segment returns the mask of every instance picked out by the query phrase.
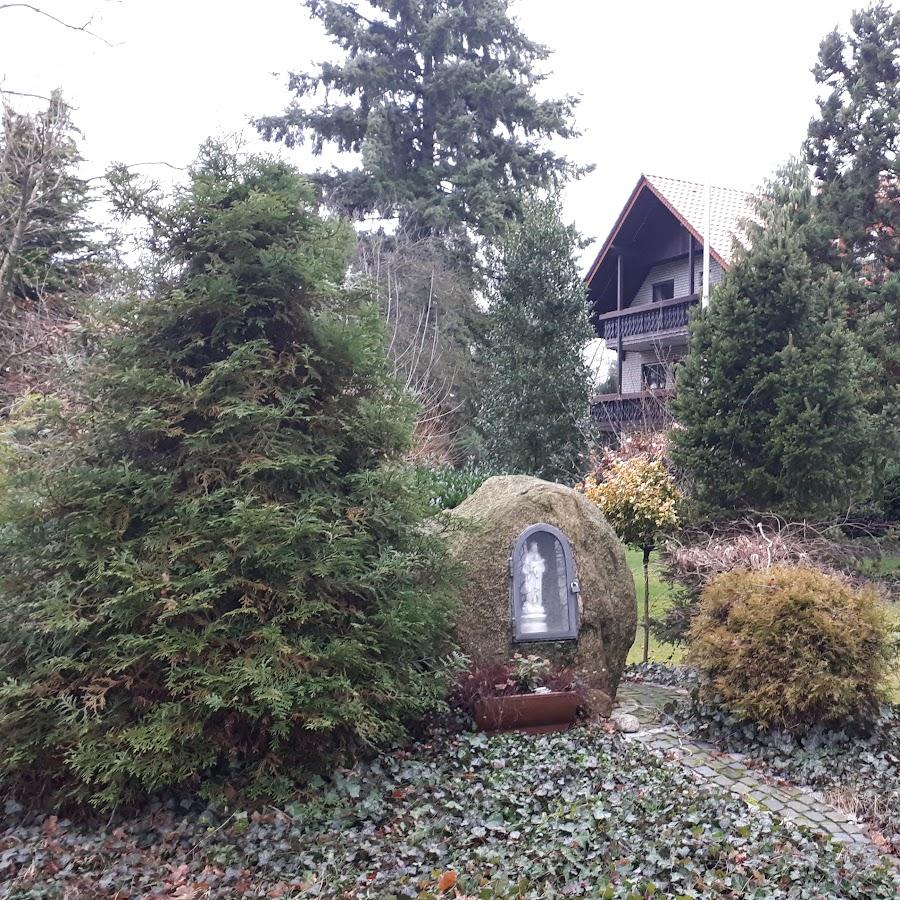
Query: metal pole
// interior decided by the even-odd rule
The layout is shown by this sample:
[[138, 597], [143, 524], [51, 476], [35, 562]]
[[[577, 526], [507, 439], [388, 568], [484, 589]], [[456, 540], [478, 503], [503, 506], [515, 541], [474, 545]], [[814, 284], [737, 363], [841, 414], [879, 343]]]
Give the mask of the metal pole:
[[704, 223], [703, 246], [703, 277], [701, 301], [701, 307], [705, 309], [709, 303], [710, 259], [711, 204], [711, 188], [709, 183], [707, 182], [704, 189]]

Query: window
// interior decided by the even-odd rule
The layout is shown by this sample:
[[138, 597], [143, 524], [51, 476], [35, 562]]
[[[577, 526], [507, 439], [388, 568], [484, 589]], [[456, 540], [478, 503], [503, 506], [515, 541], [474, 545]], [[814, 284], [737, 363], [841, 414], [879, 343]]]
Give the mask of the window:
[[660, 390], [666, 388], [667, 380], [667, 368], [665, 364], [661, 363], [655, 364], [642, 364], [641, 369], [641, 376], [642, 390]]
[[652, 286], [652, 301], [655, 302], [674, 299], [674, 279], [670, 279], [665, 281], [654, 283]]

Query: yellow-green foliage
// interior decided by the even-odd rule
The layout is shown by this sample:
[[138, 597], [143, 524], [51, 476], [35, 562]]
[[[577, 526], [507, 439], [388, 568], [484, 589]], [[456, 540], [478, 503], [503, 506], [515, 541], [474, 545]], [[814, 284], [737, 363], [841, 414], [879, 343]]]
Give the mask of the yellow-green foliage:
[[884, 673], [888, 658], [886, 622], [876, 594], [870, 590], [856, 591], [832, 576], [807, 568], [782, 566], [762, 571], [734, 571], [712, 578], [701, 594], [700, 610], [690, 629], [690, 659], [704, 675], [704, 692], [717, 697], [735, 713], [760, 725], [789, 727], [863, 719], [878, 706], [878, 685]]
[[640, 547], [648, 547], [654, 545], [657, 533], [677, 525], [677, 505], [680, 495], [663, 462], [643, 455], [620, 459], [614, 459], [604, 473], [603, 481], [598, 483], [593, 475], [585, 479], [584, 488], [587, 498], [598, 504], [612, 527], [625, 543]]

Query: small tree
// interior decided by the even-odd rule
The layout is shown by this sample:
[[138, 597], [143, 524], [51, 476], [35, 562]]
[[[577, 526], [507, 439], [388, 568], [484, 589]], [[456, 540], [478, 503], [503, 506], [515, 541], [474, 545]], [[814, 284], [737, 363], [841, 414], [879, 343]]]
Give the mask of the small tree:
[[600, 507], [611, 526], [623, 542], [641, 550], [644, 582], [643, 637], [643, 661], [647, 663], [649, 655], [650, 615], [649, 592], [649, 560], [662, 532], [674, 528], [678, 523], [677, 508], [680, 494], [661, 456], [650, 451], [634, 454], [608, 449], [604, 453], [600, 479], [593, 475], [585, 479], [585, 495]]
[[592, 336], [587, 316], [585, 293], [576, 258], [577, 237], [573, 227], [563, 224], [558, 197], [530, 200], [523, 221], [510, 226], [492, 258], [494, 282], [484, 351], [485, 381], [478, 424], [483, 437], [487, 466], [496, 471], [529, 474], [552, 480], [572, 482], [583, 472], [587, 449], [588, 400], [590, 373], [581, 352]]
[[804, 166], [793, 164], [781, 172], [757, 207], [762, 224], [750, 227], [750, 244], [714, 292], [709, 309], [699, 313], [691, 325], [691, 350], [679, 375], [674, 411], [681, 428], [673, 432], [673, 462], [691, 476], [693, 497], [709, 511], [751, 508], [802, 516], [827, 513], [848, 504], [865, 477], [870, 426], [862, 401], [865, 357], [846, 325], [844, 300], [849, 286], [847, 281], [811, 259], [805, 247], [813, 227], [811, 185]]
[[319, 217], [317, 195], [299, 174], [283, 162], [240, 158], [211, 145], [174, 202], [156, 202], [118, 175], [123, 199], [146, 213], [162, 264], [154, 294], [126, 307], [82, 389], [83, 408], [57, 416], [50, 410], [16, 434], [2, 497], [0, 604], [0, 731], [5, 742], [0, 774], [17, 783], [33, 783], [108, 806], [143, 792], [218, 778], [270, 789], [276, 776], [331, 766], [360, 748], [401, 738], [407, 723], [439, 704], [444, 685], [434, 666], [450, 628], [450, 610], [443, 547], [419, 527], [427, 506], [398, 460], [409, 445], [414, 411], [390, 373], [378, 313], [341, 286], [353, 240], [348, 225]]

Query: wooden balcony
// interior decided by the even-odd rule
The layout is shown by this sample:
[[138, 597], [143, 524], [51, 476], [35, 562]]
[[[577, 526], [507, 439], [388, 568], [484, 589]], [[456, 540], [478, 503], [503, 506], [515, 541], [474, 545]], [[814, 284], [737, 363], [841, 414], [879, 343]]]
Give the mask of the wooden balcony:
[[654, 431], [668, 428], [673, 421], [669, 403], [674, 395], [674, 389], [659, 389], [631, 393], [598, 395], [591, 400], [591, 415], [601, 430], [618, 433], [632, 431]]
[[621, 336], [625, 345], [638, 341], [652, 341], [657, 336], [669, 336], [680, 333], [686, 334], [691, 308], [698, 303], [699, 294], [624, 309], [602, 315], [597, 318], [597, 335], [605, 340], [609, 346]]

